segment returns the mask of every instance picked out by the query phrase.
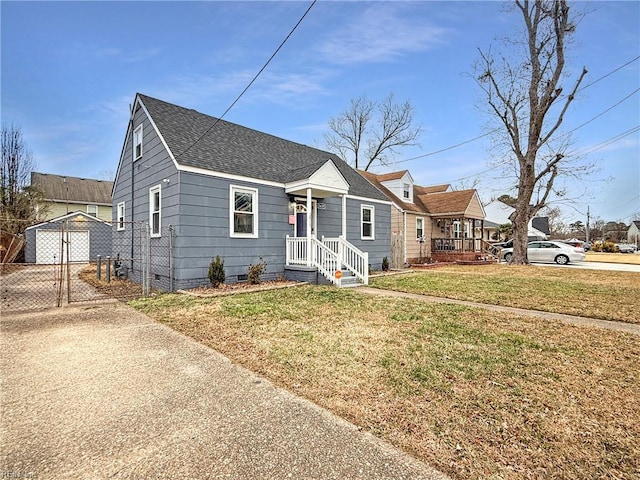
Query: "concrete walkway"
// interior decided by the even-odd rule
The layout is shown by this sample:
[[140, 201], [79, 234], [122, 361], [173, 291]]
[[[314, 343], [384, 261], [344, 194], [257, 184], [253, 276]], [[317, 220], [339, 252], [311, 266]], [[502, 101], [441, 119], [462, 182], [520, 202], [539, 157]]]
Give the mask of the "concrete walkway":
[[495, 311], [559, 321], [564, 323], [593, 326], [640, 335], [640, 324], [634, 324], [562, 314], [487, 304], [418, 294], [386, 290], [368, 287], [359, 287], [355, 291], [365, 294], [394, 297], [403, 297], [423, 301], [435, 303], [455, 304]]
[[0, 419], [0, 470], [4, 478], [81, 478], [85, 479], [128, 478], [331, 479], [427, 479], [446, 478], [435, 470], [311, 403], [278, 388], [263, 378], [233, 364], [221, 355], [119, 303], [102, 303], [23, 314], [3, 312], [0, 319]]

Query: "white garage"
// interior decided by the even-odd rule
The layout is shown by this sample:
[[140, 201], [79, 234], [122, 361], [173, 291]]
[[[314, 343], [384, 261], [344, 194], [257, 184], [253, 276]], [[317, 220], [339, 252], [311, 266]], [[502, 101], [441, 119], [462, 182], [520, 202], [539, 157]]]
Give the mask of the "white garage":
[[82, 212], [74, 212], [69, 214], [28, 227], [25, 232], [25, 262], [33, 264], [59, 264], [61, 260], [66, 262], [67, 250], [67, 244], [63, 242], [63, 230], [65, 242], [68, 237], [69, 262], [95, 262], [98, 255], [104, 257], [111, 255], [112, 233], [112, 228], [111, 224]]
[[[63, 235], [61, 231], [56, 231], [40, 229], [36, 231], [36, 264], [59, 264], [62, 252], [63, 263], [66, 262], [67, 250], [67, 245], [63, 243]], [[84, 231], [70, 231], [64, 233], [64, 240], [68, 242], [69, 260], [72, 262], [89, 262], [90, 239], [89, 230]]]

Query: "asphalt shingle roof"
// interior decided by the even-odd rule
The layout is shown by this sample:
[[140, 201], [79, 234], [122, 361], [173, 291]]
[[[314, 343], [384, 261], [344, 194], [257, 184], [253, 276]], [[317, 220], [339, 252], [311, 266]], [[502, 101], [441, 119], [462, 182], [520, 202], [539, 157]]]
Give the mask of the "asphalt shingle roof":
[[36, 172], [31, 172], [31, 185], [39, 189], [43, 194], [45, 200], [50, 200], [67, 201], [79, 203], [94, 204], [111, 204], [111, 191], [114, 183], [110, 181], [49, 174]]
[[[447, 191], [450, 186], [449, 184], [429, 186], [422, 186], [414, 185], [414, 202], [405, 202], [384, 186], [381, 182], [401, 178], [405, 171], [379, 175], [367, 171], [357, 170], [361, 175], [366, 178], [385, 194], [390, 200], [407, 211], [422, 213], [433, 215], [461, 215], [465, 213], [476, 192], [475, 190]], [[399, 172], [403, 174], [398, 176]]]
[[201, 113], [195, 110], [174, 105], [142, 94], [137, 95], [149, 113], [179, 165], [204, 169], [217, 172], [282, 183], [286, 183], [306, 178], [331, 159], [350, 186], [349, 194], [379, 200], [388, 200], [382, 193], [342, 160], [334, 154], [267, 134]]

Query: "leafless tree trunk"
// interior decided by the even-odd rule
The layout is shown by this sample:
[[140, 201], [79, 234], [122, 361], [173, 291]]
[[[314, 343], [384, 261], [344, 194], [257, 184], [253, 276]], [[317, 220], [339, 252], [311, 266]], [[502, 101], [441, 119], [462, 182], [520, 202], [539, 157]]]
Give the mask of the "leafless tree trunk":
[[417, 145], [416, 140], [422, 132], [421, 126], [413, 126], [414, 109], [408, 100], [403, 103], [394, 103], [393, 94], [389, 94], [384, 101], [377, 103], [369, 100], [364, 96], [351, 100], [349, 108], [336, 117], [329, 120], [328, 124], [331, 131], [324, 135], [327, 148], [355, 167], [367, 171], [377, 163], [386, 165], [389, 159], [395, 155], [400, 147]]
[[35, 217], [36, 205], [41, 201], [41, 193], [28, 185], [31, 173], [35, 166], [35, 162], [23, 139], [21, 130], [14, 126], [7, 127], [3, 125], [0, 140], [1, 159], [0, 164], [0, 229], [9, 233], [22, 233], [29, 224]]
[[527, 237], [529, 221], [547, 202], [554, 189], [554, 183], [558, 176], [569, 173], [565, 165], [569, 159], [565, 157], [568, 141], [558, 142], [558, 130], [571, 103], [587, 71], [583, 69], [568, 94], [563, 94], [562, 80], [564, 75], [566, 46], [576, 27], [574, 19], [566, 0], [515, 0], [515, 8], [522, 16], [525, 28], [524, 42], [514, 38], [511, 46], [524, 45], [524, 51], [520, 58], [509, 59], [501, 55], [498, 60], [489, 52], [480, 52], [480, 58], [476, 66], [478, 73], [478, 83], [485, 95], [490, 112], [503, 128], [501, 136], [508, 150], [509, 163], [517, 178], [517, 200], [512, 221], [514, 228], [514, 252], [512, 263], [527, 264]]

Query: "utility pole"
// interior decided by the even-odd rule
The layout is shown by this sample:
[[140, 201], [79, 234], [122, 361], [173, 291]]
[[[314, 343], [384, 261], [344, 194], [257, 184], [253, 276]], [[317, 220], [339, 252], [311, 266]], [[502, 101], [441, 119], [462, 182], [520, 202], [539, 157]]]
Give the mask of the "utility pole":
[[588, 205], [587, 212], [587, 218], [586, 227], [585, 232], [586, 230], [586, 242], [589, 243], [590, 239], [590, 212], [589, 207]]

